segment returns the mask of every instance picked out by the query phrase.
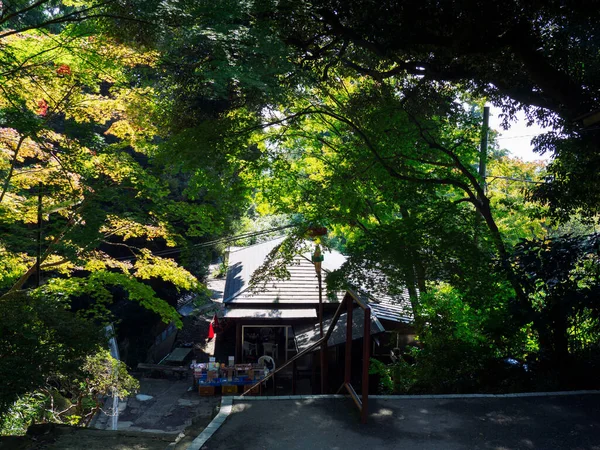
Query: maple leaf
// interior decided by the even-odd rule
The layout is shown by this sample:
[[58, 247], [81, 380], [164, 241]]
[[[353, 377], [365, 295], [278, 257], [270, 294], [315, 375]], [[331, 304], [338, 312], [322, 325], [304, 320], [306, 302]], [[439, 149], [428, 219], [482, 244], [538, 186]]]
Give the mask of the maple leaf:
[[38, 110], [37, 109], [37, 114], [41, 116], [46, 116], [49, 106], [46, 100], [42, 99], [37, 102]]
[[62, 77], [63, 76], [71, 75], [71, 67], [65, 64], [61, 64], [63, 65], [60, 65], [56, 72], [57, 74], [58, 75]]

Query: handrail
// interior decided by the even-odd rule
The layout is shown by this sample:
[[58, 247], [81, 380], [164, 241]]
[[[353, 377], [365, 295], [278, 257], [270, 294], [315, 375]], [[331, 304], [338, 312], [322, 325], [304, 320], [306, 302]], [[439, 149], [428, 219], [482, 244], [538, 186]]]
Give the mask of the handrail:
[[311, 352], [317, 347], [321, 346], [323, 342], [327, 342], [332, 332], [335, 325], [341, 314], [342, 307], [345, 302], [345, 297], [337, 309], [333, 320], [324, 336], [320, 338], [314, 343], [290, 359], [283, 365], [274, 371], [269, 373], [266, 377], [262, 379], [253, 385], [247, 390], [240, 395], [243, 396], [250, 392], [257, 387], [262, 383], [267, 381], [270, 378], [293, 362], [306, 354]]
[[[345, 380], [338, 392], [345, 387], [350, 396], [358, 407], [361, 414], [361, 422], [366, 424], [368, 411], [368, 376], [370, 329], [370, 322], [371, 316], [370, 306], [361, 299], [358, 296], [354, 291], [348, 289], [344, 298], [340, 303], [324, 336], [319, 339], [304, 350], [297, 354], [280, 367], [253, 385], [240, 396], [243, 396], [247, 394], [301, 357], [312, 351], [316, 348], [323, 345], [327, 346], [327, 343], [341, 315], [344, 306], [348, 308], [347, 317], [346, 350], [351, 349], [352, 335], [352, 305], [355, 301], [364, 311], [363, 342], [363, 362], [362, 385], [362, 400], [359, 398], [350, 381], [350, 372], [351, 368], [350, 364], [346, 364], [345, 373]], [[346, 358], [351, 357], [347, 353]]]
[[358, 395], [351, 384], [349, 383], [345, 383], [341, 386], [346, 389], [351, 397], [352, 398], [359, 409], [360, 411], [362, 408], [362, 402], [358, 396]]
[[368, 309], [370, 308], [368, 304], [366, 303], [361, 299], [360, 298], [356, 292], [351, 289], [347, 289], [347, 293], [351, 295], [352, 296], [354, 301], [364, 310]]

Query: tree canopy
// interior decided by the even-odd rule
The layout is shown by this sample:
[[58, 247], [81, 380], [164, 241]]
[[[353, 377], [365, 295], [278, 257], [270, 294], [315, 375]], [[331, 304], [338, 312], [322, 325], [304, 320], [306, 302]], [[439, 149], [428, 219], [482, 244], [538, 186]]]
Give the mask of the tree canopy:
[[[27, 352], [26, 370], [40, 369], [35, 378], [14, 374], [0, 398], [0, 411], [19, 398], [72, 375], [75, 379], [110, 362], [99, 350], [106, 340], [101, 327], [119, 314], [117, 304], [134, 301], [166, 323], [181, 324], [175, 305], [180, 294], [201, 294], [211, 242], [244, 228], [297, 224], [295, 237], [282, 247], [288, 251], [303, 239], [299, 234], [309, 226], [326, 226], [330, 231], [326, 244], [347, 254], [347, 264], [328, 279], [332, 290], [354, 283], [390, 293], [408, 290], [422, 347], [410, 356], [418, 363], [375, 367], [392, 381], [393, 370], [403, 372], [405, 384], [386, 383], [390, 390], [464, 391], [491, 388], [489, 377], [504, 357], [530, 361], [542, 378], [558, 377], [561, 387], [586, 384], [565, 372], [587, 360], [590, 375], [598, 372], [598, 254], [597, 224], [600, 207], [600, 78], [599, 13], [593, 2], [407, 1], [153, 1], [21, 0], [2, 4], [0, 31], [0, 311], [8, 311], [0, 341], [1, 373]], [[483, 106], [488, 102], [500, 108], [507, 124], [522, 110], [528, 120], [553, 129], [533, 140], [536, 151], [553, 157], [547, 166], [510, 157], [493, 143], [486, 151], [487, 172], [480, 171]], [[57, 350], [54, 356], [26, 351], [38, 342]], [[88, 334], [79, 342], [71, 342], [72, 332], [84, 328]]]
[[[502, 109], [508, 122], [521, 109], [531, 122], [552, 126], [554, 130], [534, 140], [537, 151], [554, 155], [546, 180], [532, 194], [537, 200], [550, 205], [553, 216], [566, 221], [570, 213], [577, 212], [593, 217], [597, 214], [600, 195], [595, 184], [580, 181], [592, 180], [599, 167], [598, 144], [598, 127], [593, 125], [599, 106], [598, 87], [598, 10], [588, 2], [485, 2], [476, 1], [446, 2], [421, 1], [395, 2], [354, 1], [280, 2], [245, 2], [243, 7], [235, 2], [210, 2], [210, 10], [202, 10], [204, 2], [193, 2], [192, 23], [214, 34], [212, 41], [213, 56], [204, 65], [211, 68], [220, 64], [222, 76], [231, 76], [230, 93], [242, 93], [241, 98], [269, 103], [264, 97], [245, 95], [256, 90], [271, 94], [274, 86], [295, 86], [299, 78], [315, 83], [324, 82], [334, 77], [335, 68], [348, 74], [368, 76], [375, 80], [412, 78], [420, 81], [416, 87], [422, 98], [449, 85], [457, 86], [475, 96], [485, 98]], [[256, 56], [267, 62], [267, 69], [254, 67]], [[271, 83], [255, 83], [263, 75], [271, 76]], [[180, 14], [190, 13], [185, 3], [179, 3]], [[578, 183], [569, 175], [577, 173]]]
[[[158, 51], [123, 42], [116, 34], [105, 30], [113, 19], [105, 4], [38, 2], [11, 6], [1, 39], [0, 56], [4, 71], [0, 76], [0, 310], [16, 314], [14, 297], [32, 308], [30, 340], [66, 349], [71, 353], [47, 351], [47, 365], [37, 352], [21, 351], [11, 336], [19, 328], [16, 322], [8, 325], [0, 340], [7, 345], [1, 353], [3, 375], [11, 372], [2, 391], [2, 409], [25, 393], [45, 386], [50, 380], [81, 373], [85, 359], [108, 338], [99, 331], [105, 323], [118, 318], [119, 302], [135, 302], [166, 323], [182, 324], [175, 308], [179, 295], [203, 295], [206, 251], [191, 252], [188, 248], [226, 233], [240, 214], [247, 195], [233, 165], [226, 165], [224, 158], [211, 164], [186, 165], [186, 161], [171, 156], [174, 149], [189, 146], [186, 135], [172, 136], [168, 128], [175, 119], [157, 80], [161, 72]], [[42, 308], [60, 311], [52, 314], [75, 331], [87, 327], [92, 334], [75, 346], [50, 329], [58, 328], [55, 321], [45, 327]], [[21, 366], [28, 371], [38, 368], [36, 378], [14, 370], [15, 358], [23, 358]], [[23, 326], [28, 328], [27, 315], [22, 315]], [[45, 20], [51, 15], [66, 20]]]

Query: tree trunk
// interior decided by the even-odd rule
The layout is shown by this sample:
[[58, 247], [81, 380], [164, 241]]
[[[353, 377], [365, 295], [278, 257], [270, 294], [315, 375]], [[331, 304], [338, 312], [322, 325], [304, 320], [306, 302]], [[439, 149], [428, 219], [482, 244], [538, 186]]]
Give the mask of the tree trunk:
[[504, 244], [501, 234], [493, 217], [490, 207], [489, 199], [484, 195], [477, 206], [478, 211], [484, 219], [488, 229], [491, 234], [500, 259], [501, 265], [509, 281], [515, 292], [519, 305], [527, 315], [533, 317], [533, 312], [527, 296], [510, 263], [509, 255]]
[[9, 186], [14, 170], [17, 160], [20, 149], [26, 137], [27, 136], [21, 136], [15, 149], [14, 154], [10, 167], [9, 172], [3, 186], [2, 191], [0, 194], [0, 203], [2, 202], [8, 190]]
[[570, 377], [569, 376], [569, 369], [570, 357], [568, 345], [568, 322], [566, 314], [561, 307], [555, 307], [553, 313], [551, 323], [554, 324], [552, 331], [553, 345], [553, 353], [552, 358], [559, 375], [559, 380], [562, 387], [568, 387]]
[[[419, 285], [418, 275], [417, 273], [415, 261], [418, 261], [417, 253], [413, 247], [409, 247], [410, 260], [414, 262], [405, 266], [404, 270], [405, 276], [407, 283], [407, 288], [409, 295], [414, 318], [415, 322], [418, 322], [420, 307], [417, 290]], [[412, 228], [413, 220], [407, 208], [401, 205], [400, 209], [403, 219], [408, 223], [410, 228]]]

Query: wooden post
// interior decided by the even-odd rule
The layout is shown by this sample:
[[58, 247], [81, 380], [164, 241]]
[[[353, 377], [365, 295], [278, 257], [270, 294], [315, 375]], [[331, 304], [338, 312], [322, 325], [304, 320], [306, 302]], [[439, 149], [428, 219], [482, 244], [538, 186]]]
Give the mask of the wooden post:
[[297, 387], [296, 383], [297, 381], [296, 379], [297, 375], [297, 365], [296, 360], [294, 360], [292, 366], [292, 394], [295, 395], [296, 395]]
[[318, 392], [316, 388], [317, 384], [316, 367], [316, 352], [312, 352], [310, 353], [311, 365], [311, 393], [313, 394], [317, 394]]
[[[321, 394], [328, 394], [327, 371], [327, 342], [324, 342], [321, 347], [320, 359], [321, 367]], [[319, 267], [319, 271], [317, 273], [318, 282], [319, 298], [319, 315], [320, 337], [323, 337], [323, 326], [324, 310], [322, 298], [322, 275]]]
[[349, 296], [346, 296], [347, 316], [346, 338], [345, 355], [345, 377], [344, 379], [345, 383], [351, 383], [351, 365], [352, 343], [352, 335], [353, 313], [353, 302]]
[[242, 326], [240, 322], [236, 322], [236, 330], [235, 359], [236, 363], [242, 363], [241, 357], [242, 353]]
[[364, 325], [363, 348], [363, 363], [362, 386], [362, 398], [361, 421], [363, 424], [367, 422], [368, 410], [369, 370], [370, 350], [370, 308], [367, 306], [364, 311]]

